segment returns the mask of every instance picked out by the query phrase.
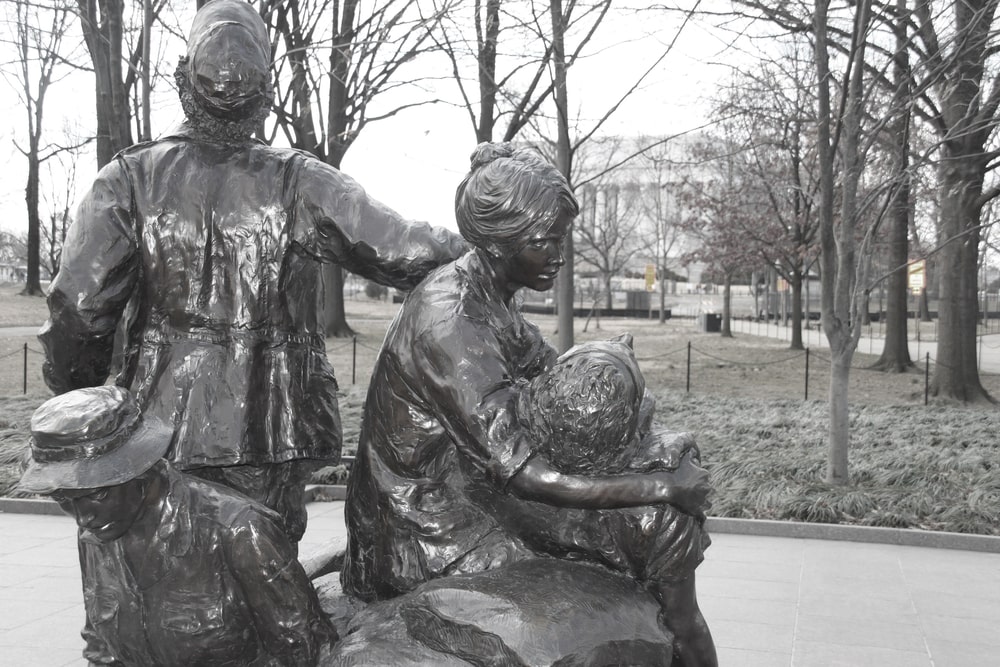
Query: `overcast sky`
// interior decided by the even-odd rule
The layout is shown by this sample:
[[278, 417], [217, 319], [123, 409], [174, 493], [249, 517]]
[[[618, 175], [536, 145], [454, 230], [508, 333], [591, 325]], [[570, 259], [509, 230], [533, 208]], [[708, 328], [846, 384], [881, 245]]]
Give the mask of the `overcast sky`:
[[[408, 217], [454, 228], [452, 205], [454, 190], [465, 171], [474, 142], [474, 134], [466, 110], [444, 105], [417, 108], [366, 127], [345, 158], [342, 168], [363, 184], [369, 193]], [[669, 135], [704, 124], [707, 115], [707, 98], [720, 78], [726, 75], [726, 68], [718, 65], [724, 46], [720, 38], [697, 22], [690, 23], [660, 67], [614, 117], [614, 121], [606, 126], [606, 134], [636, 134]], [[605, 23], [595, 42], [594, 54], [570, 70], [570, 109], [585, 116], [597, 116], [657, 57], [676, 32], [676, 27], [664, 19], [662, 26], [638, 25], [627, 15]], [[21, 233], [26, 230], [24, 203], [26, 160], [14, 149], [13, 138], [24, 131], [24, 112], [10, 90], [5, 88], [0, 109], [6, 122], [0, 124], [0, 170], [0, 227]], [[55, 87], [46, 110], [45, 127], [55, 132], [68, 120], [89, 128], [93, 123], [93, 97], [91, 77], [82, 74]], [[165, 90], [157, 100], [153, 115], [154, 134], [163, 133], [182, 119], [172, 91]], [[95, 173], [92, 154], [79, 167], [77, 198], [86, 190]], [[454, 84], [442, 83], [441, 95], [454, 98]], [[653, 35], [633, 42], [625, 36], [645, 30]], [[173, 63], [183, 48], [178, 42], [166, 56]]]

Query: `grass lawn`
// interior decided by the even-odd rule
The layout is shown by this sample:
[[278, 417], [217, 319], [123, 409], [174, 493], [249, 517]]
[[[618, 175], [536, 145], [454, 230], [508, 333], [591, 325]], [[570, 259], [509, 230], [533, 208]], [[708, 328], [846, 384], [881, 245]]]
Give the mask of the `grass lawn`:
[[[991, 405], [964, 406], [940, 401], [923, 406], [923, 372], [886, 374], [865, 369], [875, 358], [857, 354], [851, 382], [851, 485], [833, 488], [823, 483], [826, 462], [828, 365], [820, 352], [813, 352], [807, 380], [804, 355], [775, 340], [750, 336], [727, 339], [697, 331], [693, 320], [671, 320], [663, 325], [646, 319], [603, 319], [598, 330], [593, 323], [577, 322], [576, 341], [606, 338], [625, 330], [632, 332], [647, 383], [657, 397], [660, 425], [695, 433], [716, 488], [711, 514], [718, 516], [919, 528], [1000, 536], [1000, 410]], [[377, 350], [396, 305], [362, 299], [347, 303], [348, 318], [359, 334], [357, 340], [329, 339], [326, 346], [342, 387], [341, 406], [348, 449], [356, 443], [365, 388]], [[0, 493], [8, 493], [17, 476], [32, 410], [49, 396], [40, 378], [40, 357], [30, 354], [28, 394], [22, 394], [21, 364], [0, 364]], [[0, 290], [0, 314], [17, 308], [17, 317], [0, 318], [9, 325], [39, 325], [45, 316], [44, 303]], [[39, 347], [32, 337], [0, 339], [0, 355], [29, 345], [32, 351]], [[554, 337], [555, 321], [551, 316], [533, 316], [545, 334]], [[1000, 377], [986, 376], [982, 382], [994, 396], [1000, 397]], [[808, 381], [809, 400], [802, 399]], [[688, 367], [688, 343], [692, 351]]]

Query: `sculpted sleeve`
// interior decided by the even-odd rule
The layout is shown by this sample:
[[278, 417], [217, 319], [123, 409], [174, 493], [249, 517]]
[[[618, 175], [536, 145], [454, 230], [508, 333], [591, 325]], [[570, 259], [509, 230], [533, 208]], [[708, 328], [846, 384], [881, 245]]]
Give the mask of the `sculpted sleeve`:
[[263, 647], [274, 660], [274, 664], [299, 666], [314, 665], [324, 644], [337, 638], [336, 633], [326, 620], [320, 607], [315, 591], [277, 523], [266, 516], [246, 512], [231, 528], [232, 540], [226, 551], [233, 575], [244, 593], [247, 605], [253, 616], [256, 631]]
[[115, 330], [138, 279], [139, 256], [129, 177], [123, 163], [117, 158], [102, 169], [92, 187], [82, 200], [64, 243], [60, 269], [49, 290], [48, 301], [50, 316], [39, 335], [45, 354], [43, 373], [48, 386], [57, 393], [102, 384], [109, 374]]
[[[463, 318], [454, 318], [449, 321], [442, 321], [415, 341], [414, 354], [424, 392], [438, 419], [461, 452], [495, 484], [502, 488], [525, 465], [536, 449], [516, 412], [517, 397], [526, 385], [504, 353], [502, 342], [491, 327]], [[552, 360], [554, 352], [539, 336], [531, 341], [532, 351], [527, 354], [536, 358], [539, 370]]]
[[420, 282], [430, 270], [455, 259], [467, 250], [467, 244], [460, 236], [443, 228], [406, 220], [392, 209], [369, 197], [362, 187], [347, 175], [317, 160], [303, 157], [296, 182], [293, 239], [305, 252], [323, 261], [338, 263], [353, 272], [382, 284], [408, 290]]

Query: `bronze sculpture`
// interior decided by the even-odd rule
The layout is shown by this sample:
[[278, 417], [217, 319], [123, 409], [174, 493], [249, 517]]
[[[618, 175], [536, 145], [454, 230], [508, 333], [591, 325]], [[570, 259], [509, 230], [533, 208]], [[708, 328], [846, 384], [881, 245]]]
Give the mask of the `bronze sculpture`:
[[[269, 42], [262, 20], [241, 0], [213, 0], [199, 10], [176, 78], [187, 121], [162, 139], [126, 149], [103, 169], [81, 205], [49, 297], [50, 319], [39, 336], [46, 350], [45, 377], [59, 396], [40, 410], [25, 489], [54, 495], [77, 519], [87, 613], [87, 657], [94, 662], [138, 664], [404, 664], [606, 664], [616, 655], [631, 664], [715, 665], [714, 646], [695, 599], [693, 574], [708, 540], [701, 526], [709, 486], [692, 441], [656, 431], [635, 359], [616, 341], [577, 353], [603, 367], [611, 393], [572, 394], [572, 379], [585, 391], [603, 390], [553, 350], [519, 311], [518, 290], [550, 288], [563, 262], [559, 248], [579, 208], [563, 176], [533, 152], [504, 144], [481, 144], [455, 200], [462, 238], [443, 230], [409, 222], [367, 196], [349, 177], [298, 151], [269, 148], [251, 139], [270, 106]], [[413, 290], [387, 334], [371, 383], [347, 505], [349, 540], [342, 576], [344, 592], [373, 604], [348, 621], [350, 634], [326, 658], [317, 657], [335, 634], [294, 555], [305, 525], [303, 486], [318, 462], [337, 460], [342, 443], [335, 382], [323, 345], [321, 262], [332, 262], [386, 284]], [[583, 461], [572, 462], [549, 430], [580, 416], [564, 407], [576, 401], [615, 412], [625, 400], [620, 419], [602, 419]], [[116, 330], [124, 333], [124, 359], [114, 387], [106, 387]]]
[[[693, 573], [704, 545], [700, 518], [709, 489], [706, 472], [696, 466], [691, 447], [664, 447], [663, 466], [646, 459], [637, 470], [624, 469], [585, 474], [561, 471], [541, 454], [524, 408], [529, 383], [555, 365], [557, 356], [534, 325], [522, 319], [516, 296], [521, 287], [542, 290], [551, 287], [562, 263], [561, 242], [579, 208], [563, 176], [534, 152], [507, 144], [481, 144], [473, 155], [471, 172], [458, 188], [455, 207], [461, 233], [475, 248], [460, 259], [437, 270], [409, 295], [389, 330], [374, 369], [365, 408], [358, 454], [350, 479], [346, 510], [349, 538], [342, 579], [344, 592], [372, 601], [419, 595], [425, 583], [439, 578], [480, 573], [547, 556], [591, 560], [645, 582], [664, 608], [663, 621], [677, 635], [674, 650], [683, 665], [716, 665], [714, 644], [696, 604]], [[638, 434], [643, 390], [634, 379], [635, 424], [626, 429]]]
[[51, 495], [80, 525], [79, 547], [87, 616], [85, 657], [93, 664], [162, 665], [311, 665], [336, 634], [319, 607], [319, 601], [273, 511], [230, 489], [181, 473], [161, 458], [170, 444], [172, 429], [154, 417], [143, 417], [131, 393], [120, 387], [106, 386], [67, 392], [44, 403], [33, 415], [31, 460], [19, 484], [24, 491]]
[[103, 168], [81, 204], [67, 238], [60, 271], [49, 291], [50, 319], [39, 335], [46, 352], [45, 379], [55, 392], [103, 384], [109, 373], [116, 326], [125, 330], [124, 363], [115, 383], [133, 390], [144, 413], [161, 418], [175, 430], [168, 457], [182, 470], [231, 486], [277, 511], [292, 542], [298, 542], [305, 528], [303, 489], [315, 467], [339, 460], [342, 439], [334, 373], [325, 355], [320, 262], [331, 262], [380, 282], [407, 290], [431, 269], [465, 251], [465, 242], [447, 230], [409, 222], [370, 197], [348, 176], [300, 151], [266, 147], [251, 136], [271, 108], [270, 44], [264, 23], [250, 4], [237, 0], [213, 0], [198, 11], [176, 77], [186, 119], [180, 127], [159, 140], [128, 148]]

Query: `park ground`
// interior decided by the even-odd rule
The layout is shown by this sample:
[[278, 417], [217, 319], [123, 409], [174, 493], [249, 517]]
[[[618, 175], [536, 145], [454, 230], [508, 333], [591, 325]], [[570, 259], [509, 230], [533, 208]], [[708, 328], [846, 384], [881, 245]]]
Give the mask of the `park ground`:
[[[650, 318], [577, 320], [574, 333], [576, 342], [610, 337], [624, 331], [631, 332], [647, 384], [658, 399], [658, 421], [666, 428], [694, 432], [717, 489], [711, 513], [720, 516], [885, 526], [1000, 535], [1000, 445], [997, 441], [1000, 410], [991, 404], [961, 405], [932, 399], [924, 406], [924, 371], [921, 365], [904, 374], [871, 371], [875, 356], [856, 354], [851, 379], [851, 484], [836, 488], [823, 483], [826, 462], [829, 361], [824, 350], [812, 350], [809, 356], [774, 338], [746, 335], [729, 338], [701, 331], [694, 317], [675, 317], [662, 324]], [[41, 378], [41, 347], [28, 329], [0, 338], [0, 459], [0, 492], [10, 492], [24, 447], [31, 412], [50, 395]], [[346, 303], [348, 319], [358, 334], [355, 339], [327, 339], [327, 351], [340, 380], [346, 449], [356, 446], [362, 403], [374, 358], [397, 304], [369, 299], [360, 294]], [[44, 299], [20, 296], [16, 286], [0, 286], [0, 327], [37, 327], [46, 319]], [[677, 313], [693, 313], [707, 298], [696, 295], [678, 301]], [[530, 315], [548, 337], [555, 338], [555, 318], [549, 315]], [[1000, 375], [983, 374], [983, 383], [992, 395], [1000, 398]]]

